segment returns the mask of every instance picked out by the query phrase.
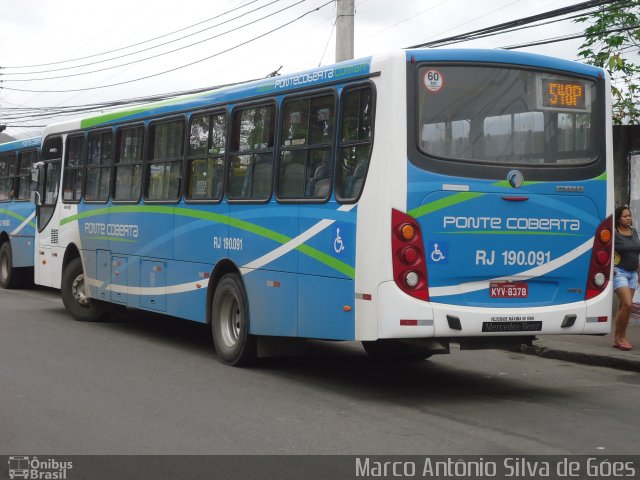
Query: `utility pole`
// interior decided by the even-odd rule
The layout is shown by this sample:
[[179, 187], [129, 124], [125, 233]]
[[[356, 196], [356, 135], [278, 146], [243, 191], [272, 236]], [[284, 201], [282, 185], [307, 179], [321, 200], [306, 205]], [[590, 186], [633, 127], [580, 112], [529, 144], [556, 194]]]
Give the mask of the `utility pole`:
[[354, 55], [354, 0], [336, 0], [337, 5], [336, 28], [336, 62], [353, 59]]

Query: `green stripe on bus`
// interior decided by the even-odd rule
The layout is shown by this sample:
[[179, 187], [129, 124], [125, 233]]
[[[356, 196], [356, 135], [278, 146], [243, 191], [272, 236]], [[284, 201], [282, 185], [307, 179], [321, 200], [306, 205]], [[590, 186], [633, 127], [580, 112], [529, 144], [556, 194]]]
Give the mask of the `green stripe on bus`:
[[[0, 214], [5, 214], [21, 221], [21, 222], [26, 221], [27, 217], [22, 216], [10, 210], [6, 209], [0, 208]], [[29, 220], [28, 225], [34, 228], [36, 227], [35, 222]]]
[[81, 128], [89, 128], [101, 124], [115, 121], [136, 114], [142, 113], [162, 107], [167, 106], [185, 101], [186, 99], [195, 98], [209, 92], [202, 92], [202, 93], [184, 96], [177, 98], [154, 103], [143, 107], [137, 107], [127, 110], [104, 114], [81, 120]]
[[[418, 218], [441, 209], [486, 195], [486, 193], [478, 192], [460, 192], [413, 209], [406, 213], [414, 218]], [[491, 183], [491, 186], [498, 187], [511, 187], [510, 183], [506, 180]], [[602, 180], [607, 180], [607, 173], [605, 172], [597, 177], [591, 179], [591, 181]], [[533, 181], [529, 182], [524, 182], [522, 186], [527, 186], [542, 183], [538, 181]]]
[[[105, 214], [118, 213], [151, 213], [182, 216], [204, 220], [231, 226], [269, 239], [281, 244], [289, 242], [292, 238], [261, 226], [225, 215], [218, 214], [213, 212], [204, 212], [200, 210], [152, 205], [130, 205], [101, 208], [79, 213], [60, 220], [60, 226], [79, 220]], [[300, 252], [353, 279], [355, 278], [355, 269], [351, 266], [324, 253], [312, 247], [303, 244], [295, 248]]]
[[352, 279], [355, 279], [355, 269], [349, 265], [336, 259], [335, 258], [309, 246], [303, 244], [295, 248], [300, 252], [342, 273]]
[[452, 195], [421, 206], [407, 212], [408, 215], [417, 218], [447, 207], [464, 202], [487, 194], [483, 193], [473, 192], [460, 192]]

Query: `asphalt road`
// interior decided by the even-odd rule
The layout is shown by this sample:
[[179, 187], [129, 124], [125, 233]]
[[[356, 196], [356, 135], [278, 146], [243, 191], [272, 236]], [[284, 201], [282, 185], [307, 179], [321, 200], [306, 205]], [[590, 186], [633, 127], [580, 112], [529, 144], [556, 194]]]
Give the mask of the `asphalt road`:
[[640, 449], [640, 374], [498, 351], [455, 352], [415, 364], [381, 364], [370, 361], [358, 343], [310, 342], [309, 352], [302, 357], [266, 359], [252, 369], [230, 368], [217, 361], [207, 327], [141, 312], [129, 312], [99, 323], [79, 323], [66, 314], [57, 292], [48, 290], [0, 291], [0, 455], [43, 453], [54, 455], [91, 454], [456, 454], [636, 454]]

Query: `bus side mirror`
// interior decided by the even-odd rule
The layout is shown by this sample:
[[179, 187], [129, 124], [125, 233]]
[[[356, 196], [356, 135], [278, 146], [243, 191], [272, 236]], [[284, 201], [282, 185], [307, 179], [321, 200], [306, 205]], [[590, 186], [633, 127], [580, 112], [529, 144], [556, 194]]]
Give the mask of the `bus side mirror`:
[[38, 162], [31, 167], [30, 186], [30, 199], [32, 203], [39, 206], [42, 204], [42, 200], [44, 193], [44, 169], [45, 167], [43, 162]]

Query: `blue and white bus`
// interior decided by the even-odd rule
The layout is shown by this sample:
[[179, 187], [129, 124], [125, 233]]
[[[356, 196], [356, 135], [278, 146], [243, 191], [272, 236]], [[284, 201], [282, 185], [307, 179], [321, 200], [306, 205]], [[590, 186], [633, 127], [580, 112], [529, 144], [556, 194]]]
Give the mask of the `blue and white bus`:
[[51, 126], [45, 130], [39, 177], [38, 231], [35, 276], [38, 284], [59, 288], [68, 311], [79, 320], [95, 320], [104, 313], [106, 302], [210, 324], [218, 357], [232, 366], [255, 360], [257, 343], [280, 337], [361, 341], [370, 356], [412, 359], [447, 352], [452, 341], [464, 348], [517, 347], [543, 334], [606, 334], [611, 327], [612, 157], [609, 82], [603, 69], [543, 56], [496, 50], [410, 50], [354, 60], [299, 73], [242, 84], [155, 104]]
[[22, 282], [31, 281], [33, 277], [35, 217], [35, 207], [30, 201], [30, 173], [33, 164], [37, 162], [41, 141], [39, 137], [0, 144], [0, 288], [13, 288]]

